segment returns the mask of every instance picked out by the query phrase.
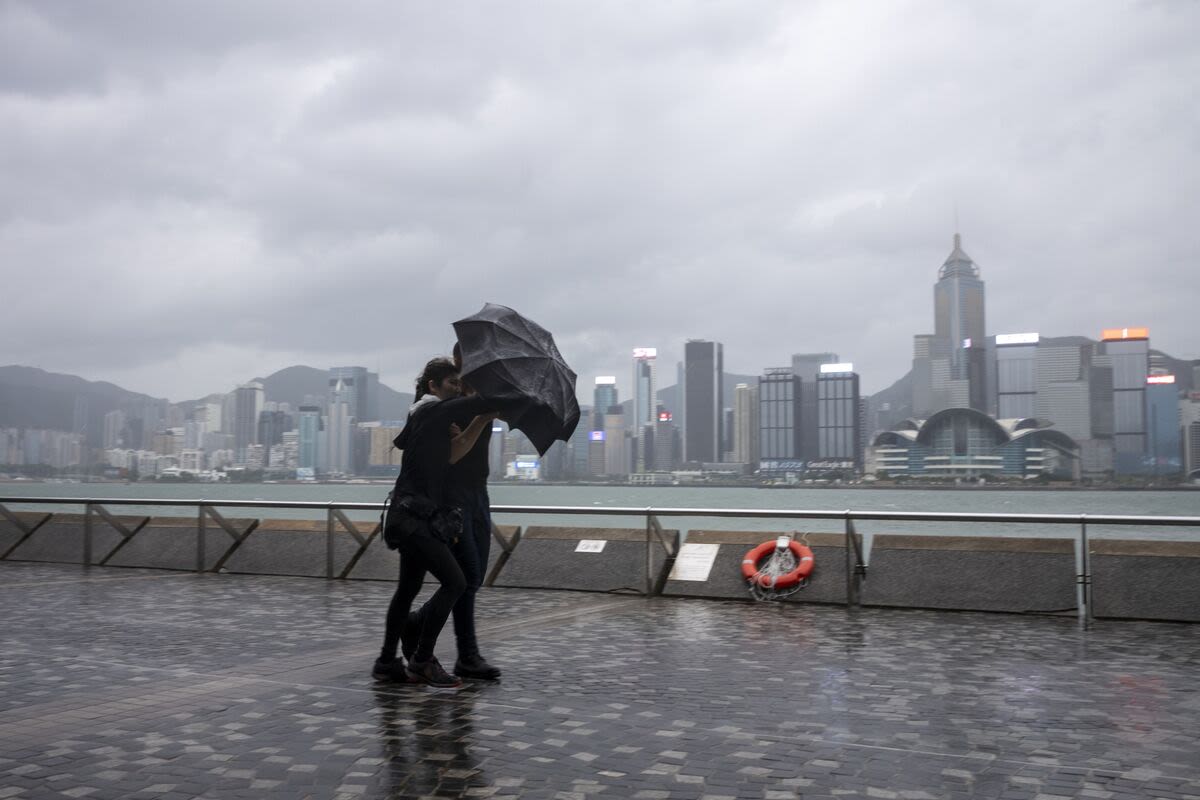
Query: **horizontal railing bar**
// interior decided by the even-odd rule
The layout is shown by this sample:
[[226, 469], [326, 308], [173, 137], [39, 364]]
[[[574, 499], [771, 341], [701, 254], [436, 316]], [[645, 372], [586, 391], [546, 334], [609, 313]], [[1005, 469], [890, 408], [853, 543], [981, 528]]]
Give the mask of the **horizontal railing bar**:
[[[615, 516], [706, 517], [766, 519], [853, 519], [859, 521], [993, 522], [1008, 523], [1078, 524], [1085, 522], [1091, 525], [1138, 525], [1200, 527], [1200, 516], [1154, 516], [1087, 514], [1027, 514], [968, 512], [910, 512], [833, 510], [746, 509], [577, 506], [492, 505], [492, 514], [525, 514]], [[279, 508], [325, 510], [333, 509], [379, 511], [383, 503], [298, 501], [233, 500], [159, 498], [72, 498], [0, 497], [4, 504], [47, 504], [66, 505], [103, 504], [107, 506], [200, 506], [238, 508]]]

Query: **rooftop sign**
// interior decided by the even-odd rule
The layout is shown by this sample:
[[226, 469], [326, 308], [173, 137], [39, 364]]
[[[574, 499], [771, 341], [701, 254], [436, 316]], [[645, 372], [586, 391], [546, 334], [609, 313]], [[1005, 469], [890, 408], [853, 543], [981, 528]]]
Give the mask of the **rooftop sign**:
[[1148, 339], [1149, 335], [1148, 328], [1142, 327], [1126, 328], [1103, 329], [1100, 340], [1105, 341], [1135, 339]]
[[1147, 377], [1146, 382], [1148, 384], [1175, 384], [1175, 376], [1171, 374], [1166, 374], [1164, 375], [1152, 375]]
[[633, 359], [652, 359], [656, 358], [657, 352], [656, 348], [638, 347], [633, 349]]
[[597, 376], [594, 383], [598, 386], [603, 385], [616, 385], [616, 376]]
[[853, 372], [853, 364], [848, 362], [844, 363], [840, 363], [824, 364], [820, 365], [819, 370], [820, 374], [839, 373], [849, 373]]
[[1026, 333], [1004, 334], [996, 335], [995, 339], [998, 346], [1008, 345], [1029, 344], [1037, 344], [1040, 338], [1038, 333], [1034, 332], [1032, 333]]

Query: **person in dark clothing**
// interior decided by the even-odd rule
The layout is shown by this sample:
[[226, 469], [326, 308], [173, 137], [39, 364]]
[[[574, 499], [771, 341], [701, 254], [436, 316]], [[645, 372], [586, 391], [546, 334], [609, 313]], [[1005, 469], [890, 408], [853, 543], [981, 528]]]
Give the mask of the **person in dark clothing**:
[[[400, 474], [396, 481], [384, 533], [388, 545], [401, 551], [399, 583], [388, 609], [383, 647], [372, 671], [376, 678], [401, 681], [415, 680], [442, 687], [460, 686], [461, 680], [447, 674], [433, 654], [437, 638], [459, 596], [466, 590], [466, 577], [449, 547], [462, 535], [449, 479], [451, 464], [462, 459], [497, 415], [494, 405], [480, 396], [461, 397], [457, 368], [448, 358], [430, 360], [416, 384], [415, 399], [403, 430], [394, 443], [403, 450]], [[427, 571], [440, 582], [421, 615], [419, 629], [410, 632], [416, 643], [407, 665], [397, 655], [402, 629]], [[461, 431], [457, 423], [468, 417], [471, 421]]]
[[[448, 474], [453, 501], [462, 512], [462, 533], [450, 548], [466, 580], [465, 589], [453, 606], [452, 614], [458, 656], [452, 672], [460, 677], [497, 681], [501, 676], [501, 670], [488, 662], [479, 652], [475, 621], [475, 602], [477, 593], [483, 582], [489, 557], [492, 528], [487, 482], [489, 474], [488, 458], [492, 427], [490, 422], [481, 432], [465, 456], [452, 465]], [[428, 603], [411, 614], [402, 633], [401, 646], [407, 659], [417, 646], [415, 632], [419, 630], [429, 607]], [[461, 351], [456, 342], [454, 349], [454, 365], [461, 370]], [[467, 425], [468, 420], [464, 418], [458, 424]], [[472, 392], [468, 386], [463, 386], [466, 393]]]

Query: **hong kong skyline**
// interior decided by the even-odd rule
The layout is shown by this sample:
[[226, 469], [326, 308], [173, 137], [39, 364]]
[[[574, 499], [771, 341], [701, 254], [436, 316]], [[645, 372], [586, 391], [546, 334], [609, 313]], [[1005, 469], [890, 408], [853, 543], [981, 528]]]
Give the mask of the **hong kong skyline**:
[[997, 7], [740, 3], [652, 7], [566, 3], [534, 8], [309, 4], [302, 15], [278, 3], [126, 7], [13, 2], [0, 7], [0, 145], [7, 177], [0, 191], [0, 258], [4, 271], [0, 361], [107, 381], [178, 403], [293, 365], [363, 365], [403, 392], [427, 357], [450, 350], [453, 323], [489, 301], [513, 306], [552, 331], [588, 399], [594, 375], [615, 375], [628, 398], [632, 347], [657, 347], [661, 386], [671, 384], [687, 338], [722, 342], [727, 373], [754, 375], [804, 352], [833, 352], [854, 363], [866, 395], [884, 389], [909, 371], [915, 334], [933, 333], [933, 285], [958, 233], [987, 286], [987, 332], [1092, 337], [1110, 327], [1149, 327], [1151, 347], [1182, 359], [1198, 359], [1200, 169], [1199, 7], [1193, 4], [1117, 5], [1015, 3]]

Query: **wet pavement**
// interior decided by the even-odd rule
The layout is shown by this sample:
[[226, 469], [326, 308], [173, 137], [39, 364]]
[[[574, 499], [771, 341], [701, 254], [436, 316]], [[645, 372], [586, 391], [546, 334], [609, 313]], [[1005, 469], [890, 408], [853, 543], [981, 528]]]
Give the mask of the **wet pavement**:
[[[1038, 798], [1200, 798], [1200, 625], [1102, 621], [1084, 633], [1071, 618], [728, 602], [547, 591], [485, 589], [478, 611], [485, 655], [504, 669], [503, 681], [450, 690], [378, 683], [369, 676], [392, 586], [377, 582], [188, 573], [3, 562], [0, 571], [0, 798], [580, 798]], [[453, 663], [453, 637], [447, 629], [439, 656]]]

